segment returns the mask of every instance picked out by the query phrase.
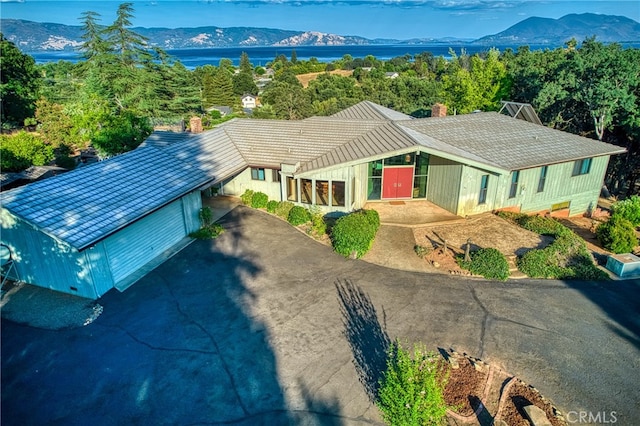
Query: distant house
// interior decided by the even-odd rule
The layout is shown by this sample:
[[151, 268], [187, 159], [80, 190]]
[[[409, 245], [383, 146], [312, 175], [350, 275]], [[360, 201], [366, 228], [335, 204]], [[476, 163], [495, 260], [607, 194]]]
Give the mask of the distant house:
[[124, 289], [183, 243], [187, 234], [199, 227], [200, 192], [215, 186], [221, 194], [240, 195], [249, 189], [266, 193], [271, 200], [284, 200], [332, 214], [360, 209], [368, 202], [396, 200], [428, 200], [461, 217], [500, 209], [558, 215], [578, 215], [596, 206], [610, 156], [626, 151], [622, 148], [493, 112], [447, 116], [441, 104], [435, 117], [417, 119], [365, 100], [330, 117], [315, 117], [298, 121], [234, 119], [203, 133], [154, 132], [137, 150], [68, 173], [1, 193], [2, 241], [11, 248], [21, 278], [30, 283], [95, 299], [113, 287]]
[[399, 73], [397, 72], [385, 72], [385, 77], [390, 79], [394, 79], [399, 77]]
[[251, 94], [244, 94], [241, 99], [242, 105], [243, 108], [250, 109], [256, 108], [257, 97]]

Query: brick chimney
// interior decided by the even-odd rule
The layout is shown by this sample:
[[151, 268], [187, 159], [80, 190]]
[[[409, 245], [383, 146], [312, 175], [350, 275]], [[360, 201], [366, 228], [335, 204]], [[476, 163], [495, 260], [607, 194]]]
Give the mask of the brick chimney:
[[200, 133], [203, 131], [202, 122], [201, 118], [199, 117], [192, 117], [190, 120], [190, 129], [192, 133]]
[[437, 103], [432, 106], [431, 117], [445, 117], [447, 114], [447, 109], [446, 105], [439, 103]]

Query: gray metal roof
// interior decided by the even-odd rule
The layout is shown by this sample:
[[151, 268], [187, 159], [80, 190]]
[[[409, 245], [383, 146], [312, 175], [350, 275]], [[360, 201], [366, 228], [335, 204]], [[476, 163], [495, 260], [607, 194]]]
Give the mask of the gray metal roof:
[[165, 205], [206, 182], [207, 178], [198, 169], [177, 161], [169, 154], [151, 147], [146, 147], [74, 170], [54, 177], [0, 193], [0, 201], [2, 206], [48, 234], [68, 243], [79, 251], [102, 239], [121, 228]]
[[331, 116], [334, 118], [341, 118], [361, 120], [405, 120], [412, 119], [413, 117], [368, 101], [363, 101]]
[[625, 152], [624, 148], [524, 121], [493, 112], [480, 113], [413, 120], [396, 123], [404, 128], [429, 139], [439, 143], [435, 148], [447, 152], [455, 152], [461, 157], [498, 167], [508, 171], [517, 170], [605, 155], [610, 155]]
[[155, 132], [136, 150], [68, 173], [1, 193], [0, 198], [2, 206], [51, 235], [81, 250], [198, 187], [226, 179], [250, 166], [280, 168], [281, 164], [300, 164], [298, 172], [302, 173], [369, 159], [404, 150], [425, 148], [429, 151], [506, 171], [522, 169], [598, 156], [626, 152], [623, 148], [552, 129], [496, 113], [484, 113], [410, 120], [404, 115], [369, 102], [363, 102], [331, 117], [316, 117], [299, 121], [236, 119], [227, 122], [212, 130], [197, 134], [164, 132]]

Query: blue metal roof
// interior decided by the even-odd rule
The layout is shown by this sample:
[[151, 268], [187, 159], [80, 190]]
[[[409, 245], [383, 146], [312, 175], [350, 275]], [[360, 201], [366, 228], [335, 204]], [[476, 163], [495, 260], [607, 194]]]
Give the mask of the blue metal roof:
[[68, 243], [76, 249], [81, 250], [104, 238], [134, 221], [141, 218], [211, 180], [205, 172], [153, 147], [144, 147], [67, 173], [1, 193], [0, 200], [3, 207], [50, 235]]

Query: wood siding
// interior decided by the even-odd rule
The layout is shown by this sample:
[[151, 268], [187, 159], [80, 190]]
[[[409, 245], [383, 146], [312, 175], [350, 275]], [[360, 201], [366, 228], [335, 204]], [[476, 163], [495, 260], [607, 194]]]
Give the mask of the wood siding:
[[[496, 198], [498, 193], [498, 190], [501, 186], [500, 182], [503, 177], [494, 173], [465, 165], [463, 166], [459, 199], [457, 211], [453, 212], [460, 216], [478, 214], [494, 210], [498, 206]], [[488, 183], [485, 203], [479, 204], [482, 175], [488, 175]]]
[[502, 187], [500, 196], [504, 201], [498, 205], [502, 207], [519, 206], [522, 212], [532, 213], [549, 211], [552, 205], [568, 201], [570, 202], [569, 215], [578, 215], [596, 207], [602, 186], [609, 159], [609, 155], [593, 158], [589, 174], [572, 176], [574, 161], [548, 166], [545, 186], [542, 192], [537, 192], [541, 168], [528, 169], [520, 171], [519, 184], [516, 197], [509, 198], [510, 175], [502, 176]]
[[264, 192], [269, 198], [269, 200], [282, 201], [280, 182], [274, 182], [272, 169], [265, 168], [265, 181], [253, 180], [251, 176], [251, 169], [248, 168], [231, 178], [223, 182], [221, 194], [226, 195], [240, 196], [248, 189], [258, 192]]
[[104, 267], [105, 259], [100, 251], [93, 252], [89, 255], [78, 251], [69, 245], [45, 234], [4, 209], [1, 209], [2, 237], [2, 242], [10, 247], [16, 263], [16, 269], [20, 279], [27, 283], [83, 297], [94, 299], [99, 296], [94, 285], [94, 276], [91, 270]]
[[451, 212], [456, 213], [458, 209], [463, 164], [440, 157], [431, 154], [429, 162], [429, 167], [427, 187], [427, 200]]
[[194, 191], [181, 198], [186, 232], [188, 234], [197, 230], [201, 227], [199, 212], [202, 207], [202, 199], [200, 191]]

